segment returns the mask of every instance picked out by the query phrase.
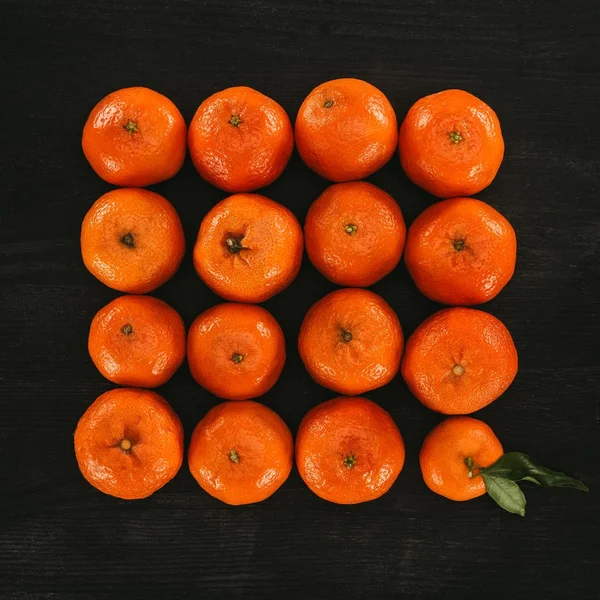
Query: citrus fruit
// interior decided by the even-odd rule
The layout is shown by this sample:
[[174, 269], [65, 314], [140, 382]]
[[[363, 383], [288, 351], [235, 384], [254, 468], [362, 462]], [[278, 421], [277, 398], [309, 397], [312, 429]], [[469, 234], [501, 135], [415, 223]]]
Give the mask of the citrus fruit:
[[175, 274], [185, 253], [185, 241], [183, 229], [178, 215], [172, 204], [159, 194], [143, 189], [123, 188], [110, 191], [99, 198], [92, 206], [84, 218], [81, 231], [81, 252], [86, 267], [96, 278], [109, 287], [123, 292], [143, 294], [156, 289]]
[[362, 80], [348, 78], [329, 81], [314, 88], [303, 102], [299, 110], [295, 124], [296, 145], [301, 157], [308, 167], [325, 178], [335, 182], [342, 182], [366, 178], [387, 163], [395, 152], [398, 136], [396, 115], [388, 99], [379, 89]]
[[273, 316], [266, 309], [255, 305], [231, 303], [223, 303], [208, 309], [197, 317], [190, 328], [188, 336], [188, 363], [194, 379], [203, 387], [218, 397], [233, 400], [244, 400], [257, 397], [271, 389], [281, 374], [286, 359], [285, 342], [282, 330]]
[[215, 186], [229, 192], [249, 192], [268, 185], [278, 178], [286, 167], [294, 147], [293, 130], [287, 113], [276, 101], [251, 88], [242, 86], [229, 88], [213, 94], [200, 105], [190, 125], [188, 136], [189, 149], [194, 164], [201, 176]]
[[433, 492], [455, 501], [465, 501], [486, 494], [486, 486], [481, 476], [474, 476], [469, 466], [488, 467], [501, 457], [503, 453], [502, 445], [489, 426], [480, 420], [464, 416], [447, 418], [435, 427], [425, 438], [420, 453], [420, 465], [424, 481]]
[[420, 214], [409, 229], [405, 251], [405, 263], [412, 278], [419, 290], [433, 301], [451, 305], [472, 305], [487, 302], [496, 296], [510, 280], [515, 270], [516, 256], [516, 238], [514, 230], [506, 218], [486, 203], [473, 198], [454, 198], [435, 203]]
[[88, 118], [83, 130], [82, 145], [85, 156], [94, 170], [101, 178], [114, 185], [126, 187], [145, 187], [173, 177], [182, 167], [186, 152], [186, 127], [183, 117], [175, 105], [163, 95], [144, 87], [132, 87], [118, 90], [103, 98], [94, 108]]
[[382, 386], [390, 382], [398, 371], [403, 348], [403, 334], [397, 316], [383, 298], [368, 290], [349, 288], [334, 291], [315, 303], [306, 315], [300, 329], [298, 347], [301, 359], [312, 378], [321, 385], [344, 395], [357, 395]]
[[272, 409], [252, 401], [239, 402], [224, 402], [212, 408], [198, 424], [193, 432], [188, 454], [189, 468], [196, 481], [208, 494], [230, 505], [250, 504], [262, 501], [272, 495], [287, 479], [291, 471], [293, 459], [293, 440], [287, 425]]
[[426, 407], [444, 414], [467, 414], [479, 410], [494, 401], [510, 386], [516, 375], [518, 367], [517, 351], [509, 331], [501, 321], [489, 313], [469, 308], [456, 307], [441, 310], [424, 321], [413, 333], [407, 341], [402, 366], [402, 374], [411, 391]]
[[123, 499], [139, 499], [147, 497], [162, 487], [176, 475], [183, 461], [183, 429], [179, 419], [165, 399], [152, 391], [129, 388], [118, 388], [106, 392], [98, 397], [86, 411], [79, 421], [74, 436], [75, 453], [80, 470], [87, 481], [103, 493]]
[[445, 198], [474, 195], [488, 186], [496, 176], [504, 156], [504, 143], [497, 114], [487, 104], [466, 91], [452, 89], [430, 95], [420, 99], [411, 107], [400, 128], [399, 139], [399, 150], [402, 167], [410, 180], [435, 196]]
[[389, 490], [402, 470], [405, 458], [405, 448], [400, 432], [389, 414], [372, 401], [359, 397], [339, 397], [320, 404], [309, 411], [302, 420], [296, 439], [296, 462], [302, 479], [316, 495], [328, 501], [340, 504], [355, 504], [379, 498]]
[[383, 190], [367, 182], [347, 182], [333, 185], [326, 189], [311, 206], [307, 215], [304, 229], [306, 248], [309, 259], [322, 274], [334, 283], [345, 286], [358, 287], [370, 286], [393, 270], [401, 258], [406, 235], [406, 228], [401, 211], [394, 199]]
[[179, 314], [165, 302], [149, 296], [126, 295], [117, 298], [102, 308], [95, 316], [91, 324], [88, 340], [88, 349], [93, 362], [104, 377], [119, 385], [139, 387], [157, 387], [167, 382], [182, 364], [185, 356], [185, 327]]
[[235, 194], [223, 200], [210, 210], [202, 222], [194, 250], [194, 265], [200, 277], [214, 292], [227, 300], [256, 303], [262, 302], [285, 289], [294, 279], [298, 273], [302, 259], [303, 245], [302, 229], [294, 215], [285, 207], [264, 196], [253, 194]]

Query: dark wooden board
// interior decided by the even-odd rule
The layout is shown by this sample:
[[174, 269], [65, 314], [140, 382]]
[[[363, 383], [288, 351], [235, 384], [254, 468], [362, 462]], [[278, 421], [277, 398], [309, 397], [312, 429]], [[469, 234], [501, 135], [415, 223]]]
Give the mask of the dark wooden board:
[[[599, 196], [600, 8], [596, 0], [564, 2], [500, 2], [363, 0], [226, 2], [187, 0], [3, 0], [0, 4], [1, 57], [0, 272], [0, 597], [10, 599], [281, 597], [285, 598], [380, 597], [594, 598], [599, 596], [600, 428], [599, 310], [600, 206]], [[201, 492], [185, 467], [172, 482], [150, 499], [130, 503], [103, 496], [82, 480], [73, 457], [72, 435], [79, 416], [100, 393], [113, 387], [95, 370], [85, 350], [88, 327], [93, 314], [116, 295], [86, 272], [79, 255], [79, 224], [93, 201], [111, 187], [94, 175], [80, 149], [81, 130], [87, 114], [100, 98], [117, 88], [142, 84], [165, 94], [177, 104], [188, 121], [203, 98], [229, 85], [251, 85], [282, 103], [293, 119], [303, 98], [317, 83], [346, 75], [367, 79], [387, 93], [400, 119], [418, 97], [450, 87], [464, 88], [486, 100], [501, 116], [507, 155], [496, 181], [479, 196], [506, 214], [518, 233], [519, 252], [516, 276], [498, 298], [484, 307], [508, 324], [520, 353], [520, 372], [508, 393], [478, 415], [492, 426], [508, 450], [522, 450], [589, 483], [591, 493], [526, 487], [529, 511], [525, 519], [501, 512], [489, 498], [455, 504], [429, 492], [421, 480], [417, 456], [423, 437], [442, 418], [424, 408], [410, 395], [401, 378], [368, 395], [393, 414], [407, 443], [407, 464], [394, 488], [377, 502], [351, 507], [331, 505], [310, 494], [295, 471], [280, 491], [263, 504], [231, 509]], [[334, 395], [309, 380], [294, 346], [302, 316], [312, 303], [334, 288], [306, 260], [294, 286], [266, 303], [286, 332], [289, 357], [282, 379], [263, 400], [281, 414], [294, 432], [307, 409]], [[224, 194], [202, 181], [188, 161], [177, 178], [154, 187], [174, 203], [184, 223], [189, 249], [179, 273], [155, 294], [179, 310], [188, 326], [199, 312], [217, 302], [193, 271], [190, 252], [201, 218]], [[372, 288], [392, 303], [407, 334], [439, 307], [419, 295], [403, 266]], [[285, 174], [264, 193], [290, 207], [300, 219], [327, 183], [308, 170], [295, 153]], [[183, 419], [186, 435], [216, 400], [197, 386], [184, 366], [161, 391]], [[410, 223], [433, 199], [407, 181], [396, 158], [370, 180], [393, 194]]]

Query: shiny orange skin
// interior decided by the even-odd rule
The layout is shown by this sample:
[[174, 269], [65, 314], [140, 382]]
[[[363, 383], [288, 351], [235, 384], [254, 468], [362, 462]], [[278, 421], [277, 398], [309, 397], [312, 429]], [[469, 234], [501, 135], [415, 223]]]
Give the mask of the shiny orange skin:
[[397, 373], [402, 355], [404, 341], [401, 326], [395, 313], [385, 300], [371, 291], [355, 288], [348, 288], [334, 291], [315, 303], [306, 315], [301, 326], [298, 343], [299, 354], [308, 372], [317, 383], [336, 392], [351, 396], [358, 395], [389, 383]]
[[405, 251], [405, 263], [410, 274], [419, 290], [430, 299], [443, 304], [468, 306], [487, 302], [496, 296], [505, 286], [514, 274], [516, 259], [516, 235], [508, 220], [488, 204], [473, 198], [454, 198], [435, 203], [418, 216], [409, 229]]
[[88, 118], [83, 130], [82, 145], [85, 156], [96, 173], [104, 180], [114, 185], [125, 187], [145, 187], [173, 177], [182, 167], [186, 153], [186, 124], [181, 114], [173, 102], [161, 94], [144, 87], [132, 87], [118, 90], [103, 98], [94, 108]]
[[309, 168], [330, 181], [339, 182], [363, 179], [380, 169], [391, 159], [397, 146], [398, 132], [396, 115], [387, 97], [377, 88], [363, 80], [347, 78], [328, 81], [314, 88], [301, 105], [295, 123], [296, 146], [303, 160]]
[[[503, 455], [502, 445], [489, 426], [482, 421], [469, 417], [460, 416], [447, 418], [435, 427], [425, 438], [420, 453], [420, 465], [424, 481], [430, 490], [451, 500], [464, 501], [486, 494], [486, 487], [481, 476], [469, 477], [469, 469], [465, 461], [470, 458], [477, 467], [488, 467]], [[473, 473], [477, 473], [476, 468]]]
[[406, 228], [400, 208], [393, 198], [383, 190], [367, 182], [347, 182], [333, 185], [326, 189], [311, 206], [307, 215], [304, 229], [306, 249], [309, 258], [315, 267], [329, 280], [339, 285], [354, 287], [370, 286], [392, 271], [397, 265], [402, 255], [406, 234]]
[[213, 94], [200, 105], [190, 125], [188, 136], [188, 144], [193, 162], [200, 175], [214, 186], [229, 192], [249, 192], [271, 184], [281, 175], [291, 156], [294, 145], [293, 131], [288, 115], [278, 103], [261, 93], [249, 87], [232, 87]]
[[199, 276], [214, 292], [227, 300], [239, 302], [258, 303], [265, 301], [288, 287], [297, 275], [301, 264], [303, 248], [303, 238], [302, 229], [296, 218], [286, 207], [258, 194], [235, 194], [220, 202], [211, 209], [202, 221], [194, 250], [194, 265]]
[[212, 408], [198, 424], [193, 432], [188, 453], [188, 462], [191, 473], [202, 488], [209, 494], [227, 504], [240, 505], [261, 502], [276, 492], [289, 476], [293, 461], [293, 442], [291, 433], [284, 421], [272, 410], [264, 405], [251, 401], [238, 402], [223, 402]]
[[185, 357], [185, 327], [179, 314], [165, 302], [149, 296], [126, 295], [117, 298], [102, 308], [95, 316], [91, 324], [88, 340], [88, 350], [93, 362], [104, 377], [117, 384], [127, 386], [153, 388], [166, 383], [174, 374], [181, 365]]
[[195, 380], [203, 387], [218, 397], [230, 400], [245, 400], [261, 396], [273, 387], [282, 372], [286, 359], [285, 342], [283, 332], [275, 319], [266, 309], [255, 305], [231, 303], [222, 303], [206, 310], [195, 319], [189, 330], [187, 356], [191, 372]]
[[114, 189], [100, 197], [92, 206], [84, 218], [81, 231], [81, 253], [86, 267], [96, 278], [109, 287], [126, 293], [143, 294], [158, 288], [175, 274], [185, 253], [185, 239], [180, 219], [173, 205], [161, 195], [147, 190], [134, 188]]
[[491, 314], [471, 308], [456, 307], [441, 310], [424, 321], [413, 333], [407, 341], [402, 366], [402, 374], [413, 395], [431, 410], [445, 414], [469, 414], [486, 406], [503, 394], [515, 378], [518, 368], [518, 356], [512, 337], [503, 323]]
[[402, 167], [410, 180], [433, 195], [442, 198], [474, 195], [490, 185], [498, 171], [504, 157], [504, 143], [497, 115], [487, 104], [466, 91], [451, 89], [421, 98], [411, 107], [401, 126], [399, 136], [399, 150]]
[[296, 462], [300, 475], [311, 491], [321, 498], [339, 504], [355, 504], [379, 498], [389, 490], [403, 468], [405, 457], [405, 446], [399, 430], [390, 415], [378, 405], [368, 399], [359, 397], [339, 397], [320, 404], [309, 411], [301, 422], [296, 439]]
[[[103, 493], [123, 499], [141, 499], [149, 496], [169, 482], [178, 472], [183, 460], [183, 428], [178, 417], [163, 397], [151, 391], [131, 388], [117, 388], [100, 395], [86, 411], [79, 421], [74, 436], [75, 453], [80, 470], [88, 482]], [[126, 440], [131, 444], [128, 450], [121, 449]]]

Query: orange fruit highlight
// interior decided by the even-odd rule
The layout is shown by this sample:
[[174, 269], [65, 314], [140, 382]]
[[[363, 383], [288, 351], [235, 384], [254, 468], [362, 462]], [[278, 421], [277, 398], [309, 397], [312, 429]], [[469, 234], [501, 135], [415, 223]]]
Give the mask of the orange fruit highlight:
[[339, 397], [320, 404], [309, 411], [302, 420], [296, 439], [296, 461], [300, 475], [311, 491], [321, 498], [339, 504], [355, 504], [379, 498], [389, 490], [403, 468], [405, 457], [404, 443], [398, 428], [389, 414], [372, 401], [358, 397]]
[[291, 472], [293, 457], [293, 443], [292, 436], [285, 422], [270, 408], [252, 401], [238, 402], [223, 402], [211, 409], [197, 425], [192, 435], [188, 456], [190, 471], [202, 489], [212, 496], [230, 505], [250, 504], [263, 501], [280, 488]]
[[140, 499], [149, 496], [165, 485], [177, 474], [183, 459], [183, 430], [180, 420], [165, 399], [152, 391], [129, 388], [117, 388], [109, 391], [99, 396], [79, 420], [74, 437], [74, 444], [77, 461], [82, 474], [89, 483], [103, 493], [123, 499]]
[[303, 245], [302, 229], [293, 213], [283, 206], [264, 196], [253, 194], [235, 194], [220, 202], [211, 209], [202, 221], [194, 250], [194, 265], [201, 279], [217, 294], [229, 301], [257, 303], [267, 300], [287, 287], [297, 276], [302, 259]]
[[402, 365], [402, 374], [413, 395], [430, 409], [445, 414], [468, 414], [483, 408], [495, 400], [510, 386], [518, 371], [518, 356], [512, 337], [503, 323], [491, 314], [474, 309], [457, 307], [441, 310], [424, 321], [413, 333], [407, 342]]
[[351, 182], [332, 185], [326, 189], [311, 206], [307, 215], [304, 230], [307, 255], [316, 268], [331, 281], [339, 285], [362, 287], [370, 286], [392, 271], [397, 265], [402, 255], [406, 234], [406, 228], [400, 208], [393, 198], [383, 190], [367, 182]]
[[94, 170], [100, 177], [113, 185], [131, 187], [145, 187], [173, 177], [182, 167], [186, 152], [186, 127], [184, 119], [175, 105], [163, 95], [144, 87], [132, 87], [115, 91], [104, 98], [95, 106], [88, 118], [83, 130], [82, 145], [85, 156]]
[[435, 196], [444, 198], [474, 195], [488, 186], [496, 176], [504, 156], [504, 143], [497, 115], [487, 104], [466, 91], [453, 89], [433, 94], [420, 99], [411, 107], [401, 126], [399, 136], [399, 150], [402, 167], [410, 180]]
[[175, 208], [162, 195], [143, 189], [123, 188], [111, 191], [100, 197], [92, 206], [84, 218], [81, 231], [81, 252], [86, 267], [96, 278], [109, 287], [126, 293], [143, 294], [158, 288], [175, 274], [185, 253], [185, 240], [182, 226]]
[[424, 481], [430, 490], [451, 500], [466, 501], [485, 494], [487, 489], [481, 476], [471, 476], [467, 461], [479, 467], [488, 467], [503, 455], [502, 445], [489, 426], [481, 421], [470, 417], [460, 416], [447, 418], [435, 427], [425, 438], [420, 454], [420, 465]]
[[329, 81], [314, 88], [303, 102], [299, 110], [295, 124], [296, 145], [301, 157], [308, 167], [326, 179], [336, 182], [364, 179], [385, 165], [393, 155], [397, 146], [398, 134], [396, 115], [387, 97], [378, 89], [365, 81], [349, 78]]
[[191, 157], [200, 175], [214, 186], [229, 192], [248, 192], [267, 186], [277, 179], [286, 167], [294, 147], [293, 130], [287, 113], [277, 102], [250, 87], [232, 87], [213, 94], [200, 105], [190, 125], [188, 139]]
[[487, 302], [496, 296], [510, 280], [515, 270], [516, 258], [516, 238], [514, 230], [506, 218], [486, 203], [473, 198], [454, 198], [435, 203], [424, 211], [413, 223], [409, 229], [405, 252], [405, 263], [410, 274], [419, 290], [433, 301], [453, 305], [472, 305]]
[[348, 288], [334, 291], [315, 303], [306, 315], [301, 326], [298, 343], [300, 356], [308, 372], [318, 384], [342, 394], [353, 396], [382, 386], [390, 382], [398, 371], [403, 348], [403, 333], [396, 314], [383, 298], [368, 290]]
[[185, 356], [185, 327], [179, 314], [165, 302], [149, 296], [121, 296], [103, 307], [95, 316], [91, 324], [88, 340], [88, 349], [93, 362], [104, 377], [119, 385], [150, 388], [159, 386], [167, 382], [182, 364]]
[[285, 342], [283, 332], [274, 317], [262, 307], [248, 304], [224, 303], [208, 309], [197, 317], [190, 328], [188, 336], [188, 363], [194, 379], [203, 387], [218, 397], [233, 400], [245, 400], [257, 397], [269, 391], [279, 378], [286, 360]]

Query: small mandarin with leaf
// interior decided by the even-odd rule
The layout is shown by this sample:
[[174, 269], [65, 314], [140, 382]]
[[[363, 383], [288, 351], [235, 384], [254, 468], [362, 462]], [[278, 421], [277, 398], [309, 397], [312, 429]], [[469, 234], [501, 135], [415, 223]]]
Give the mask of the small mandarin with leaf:
[[562, 473], [548, 469], [529, 456], [519, 452], [504, 453], [500, 442], [490, 427], [480, 420], [465, 416], [454, 416], [446, 419], [436, 426], [424, 439], [419, 458], [422, 475], [427, 487], [437, 494], [455, 501], [466, 501], [488, 493], [497, 504], [508, 512], [524, 516], [526, 503], [525, 497], [517, 482], [528, 481], [543, 487], [566, 487], [588, 492], [587, 487], [579, 481]]
[[345, 78], [325, 82], [312, 90], [303, 102], [298, 112], [295, 124], [296, 145], [301, 157], [309, 168], [330, 181], [340, 182], [364, 179], [382, 167], [392, 158], [397, 145], [398, 133], [396, 115], [388, 99], [379, 89], [364, 80]]
[[277, 102], [252, 88], [242, 86], [225, 89], [212, 95], [200, 105], [190, 124], [188, 139], [191, 158], [201, 176], [215, 186], [229, 192], [249, 192], [269, 185], [281, 175], [291, 156], [294, 145], [293, 129], [287, 113]]
[[495, 177], [504, 157], [504, 143], [498, 118], [495, 112], [482, 100], [463, 90], [451, 89], [420, 98], [409, 110], [400, 128], [399, 137], [399, 151], [401, 164], [409, 179], [433, 195], [442, 198], [474, 195], [489, 185]]
[[139, 499], [147, 497], [168, 483], [179, 472], [183, 459], [183, 430], [180, 420], [171, 407], [163, 397], [149, 390], [129, 388], [117, 388], [100, 395], [86, 411], [79, 421], [74, 436], [74, 444], [77, 461], [82, 474], [89, 483], [103, 493], [123, 499]]
[[185, 329], [183, 321], [177, 312], [165, 302], [151, 296], [135, 295], [126, 295], [115, 299], [101, 309], [92, 320], [88, 338], [88, 349], [93, 362], [104, 377], [117, 384], [125, 386], [153, 388], [162, 385], [170, 379], [181, 365], [185, 356]]
[[189, 330], [188, 336], [187, 355], [189, 367], [194, 378], [200, 385], [218, 397], [230, 400], [245, 400], [258, 397], [270, 390], [279, 378], [286, 360], [285, 342], [283, 332], [274, 317], [264, 308], [251, 304], [223, 303], [206, 310], [196, 318]]
[[282, 205], [264, 196], [256, 194], [234, 194], [215, 205], [202, 220], [193, 254], [194, 266], [201, 279], [217, 294], [227, 300], [238, 302], [261, 303], [285, 289], [296, 277], [300, 268], [303, 250], [303, 235], [301, 226], [291, 211]]
[[384, 386], [393, 379], [399, 368], [404, 342], [402, 328], [394, 311], [382, 297], [368, 290], [356, 288], [346, 288], [332, 292], [314, 304], [307, 313], [300, 328], [298, 343], [299, 354], [310, 376], [320, 385], [345, 395], [357, 395]]
[[188, 453], [188, 462], [191, 473], [201, 487], [209, 494], [227, 504], [240, 505], [261, 502], [278, 490], [288, 477], [292, 468], [294, 447], [291, 433], [284, 421], [270, 408], [253, 401], [238, 402], [223, 402], [211, 409], [197, 425], [193, 432]]
[[397, 265], [402, 255], [406, 234], [406, 229], [401, 210], [395, 200], [383, 190], [367, 182], [347, 182], [333, 185], [327, 188], [311, 206], [307, 215], [304, 230], [307, 255], [318, 270], [331, 281], [339, 285], [354, 287], [370, 286], [392, 271]]
[[513, 276], [516, 262], [516, 238], [514, 230], [506, 218], [488, 204], [473, 198], [454, 198], [437, 202], [421, 213], [409, 228], [405, 252], [405, 262], [408, 271], [419, 290], [431, 300], [445, 304], [468, 306], [486, 302], [494, 298], [505, 286]]
[[125, 187], [145, 187], [173, 177], [182, 167], [186, 153], [186, 127], [183, 117], [173, 102], [161, 94], [145, 87], [132, 87], [118, 90], [103, 98], [91, 112], [84, 127], [82, 141], [83, 151], [92, 168], [101, 178], [114, 185]]
[[171, 278], [177, 270], [185, 253], [185, 238], [181, 222], [173, 205], [164, 197], [148, 190], [136, 188], [119, 188], [104, 194], [93, 204], [83, 220], [81, 231], [81, 252], [85, 266], [96, 278], [109, 287], [126, 293], [143, 294], [154, 290]]
[[468, 500], [486, 494], [483, 478], [470, 476], [469, 465], [477, 465], [485, 468], [498, 460], [503, 453], [502, 445], [489, 426], [474, 418], [463, 416], [446, 419], [431, 431], [425, 439], [420, 452], [420, 466], [425, 483], [434, 492], [452, 500], [459, 501]]
[[395, 482], [403, 467], [405, 458], [405, 449], [402, 437], [395, 423], [389, 414], [374, 402], [362, 397], [339, 397], [320, 404], [309, 411], [301, 422], [296, 439], [296, 461], [300, 475], [312, 492], [323, 499], [340, 504], [354, 504], [377, 499], [387, 492]]
[[409, 389], [421, 403], [432, 410], [445, 414], [469, 414], [486, 406], [503, 394], [515, 378], [518, 368], [518, 356], [512, 337], [504, 324], [491, 314], [475, 309], [455, 307], [439, 311], [424, 321], [412, 334], [407, 341], [401, 370]]

